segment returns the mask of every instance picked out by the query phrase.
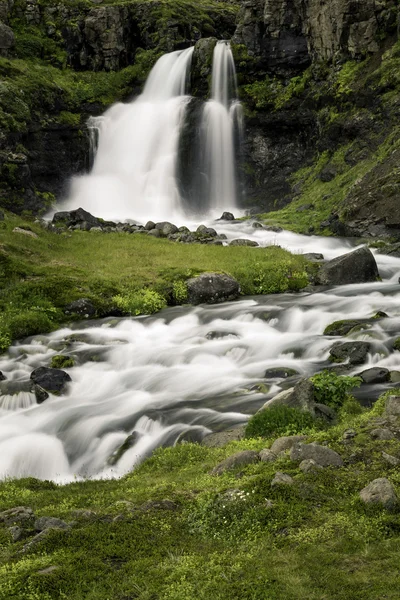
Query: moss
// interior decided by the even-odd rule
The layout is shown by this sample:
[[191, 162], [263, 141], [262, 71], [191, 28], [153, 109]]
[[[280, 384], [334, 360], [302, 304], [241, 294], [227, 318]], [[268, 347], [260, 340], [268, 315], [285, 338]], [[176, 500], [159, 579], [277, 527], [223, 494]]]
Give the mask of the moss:
[[52, 358], [50, 366], [52, 368], [61, 369], [74, 367], [75, 363], [74, 359], [71, 357], [66, 356], [62, 355], [56, 355], [52, 357]]

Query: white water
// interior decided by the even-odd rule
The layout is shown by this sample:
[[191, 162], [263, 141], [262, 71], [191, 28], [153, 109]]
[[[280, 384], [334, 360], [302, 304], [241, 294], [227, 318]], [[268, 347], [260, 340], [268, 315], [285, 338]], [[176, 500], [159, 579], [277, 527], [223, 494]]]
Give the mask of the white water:
[[[350, 339], [369, 340], [374, 346], [366, 365], [355, 368], [354, 373], [374, 365], [400, 371], [400, 352], [389, 352], [390, 341], [397, 337], [400, 327], [400, 259], [376, 255], [383, 282], [343, 286], [320, 293], [255, 297], [217, 306], [181, 307], [168, 309], [153, 317], [130, 319], [113, 319], [76, 325], [14, 345], [7, 354], [0, 356], [0, 368], [9, 380], [0, 384], [26, 382], [33, 368], [49, 365], [53, 355], [61, 353], [73, 356], [78, 365], [68, 371], [73, 379], [65, 396], [52, 396], [39, 406], [30, 394], [0, 397], [0, 477], [30, 475], [44, 479], [67, 481], [83, 477], [117, 477], [129, 471], [157, 446], [174, 444], [182, 433], [199, 440], [207, 433], [243, 423], [267, 400], [287, 384], [281, 380], [264, 380], [265, 370], [272, 367], [294, 368], [301, 375], [310, 375], [327, 365], [328, 353], [336, 338], [323, 337], [324, 328], [331, 322], [345, 318], [365, 318], [383, 309], [392, 318], [376, 321], [372, 330], [352, 334]], [[350, 251], [350, 241], [302, 236], [285, 232], [276, 234], [251, 228], [249, 224], [213, 223], [218, 232], [224, 230], [231, 237], [253, 236], [265, 245], [274, 241], [294, 251], [320, 251], [328, 258]], [[137, 432], [136, 442], [114, 466], [109, 465], [109, 459], [131, 432]], [[250, 389], [261, 381], [272, 388], [267, 395]], [[365, 386], [364, 397], [375, 397], [382, 388]]]
[[236, 128], [239, 138], [242, 134], [242, 113], [237, 97], [237, 86], [235, 68], [232, 52], [229, 43], [223, 41], [216, 44], [213, 55], [212, 88], [211, 100], [204, 105], [203, 118], [205, 163], [203, 168], [208, 185], [206, 190], [210, 211], [214, 213], [226, 211], [234, 211], [237, 205], [237, 185], [235, 163], [235, 146], [234, 141]]
[[64, 210], [74, 209], [80, 206], [99, 217], [120, 220], [131, 218], [140, 220], [154, 218], [160, 219], [173, 218], [182, 213], [182, 203], [176, 179], [176, 166], [179, 136], [189, 96], [185, 96], [193, 48], [168, 54], [160, 58], [149, 75], [142, 95], [129, 104], [116, 103], [103, 116], [90, 119], [91, 147], [95, 155], [93, 167], [90, 175], [73, 178], [68, 201], [63, 206]]

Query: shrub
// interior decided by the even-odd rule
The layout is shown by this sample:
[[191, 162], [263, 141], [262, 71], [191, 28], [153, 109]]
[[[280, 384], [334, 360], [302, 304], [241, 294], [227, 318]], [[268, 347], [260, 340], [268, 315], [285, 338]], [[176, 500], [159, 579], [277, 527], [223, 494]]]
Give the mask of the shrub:
[[124, 293], [114, 296], [113, 299], [117, 306], [119, 308], [126, 313], [134, 315], [148, 314], [152, 314], [166, 307], [167, 305], [165, 298], [157, 292], [147, 289], [136, 291], [129, 290]]
[[339, 376], [333, 372], [325, 370], [317, 374], [311, 378], [315, 388], [315, 396], [318, 402], [336, 409], [341, 407], [350, 396], [349, 391], [355, 387], [359, 387], [362, 381], [360, 377], [343, 376]]
[[173, 297], [177, 305], [178, 304], [182, 304], [186, 302], [187, 302], [188, 295], [187, 286], [185, 282], [183, 281], [175, 281], [173, 284]]
[[299, 409], [282, 405], [280, 406], [275, 406], [257, 413], [251, 417], [246, 427], [245, 432], [245, 437], [267, 437], [283, 435], [293, 435], [315, 427], [320, 428], [322, 424], [310, 414]]

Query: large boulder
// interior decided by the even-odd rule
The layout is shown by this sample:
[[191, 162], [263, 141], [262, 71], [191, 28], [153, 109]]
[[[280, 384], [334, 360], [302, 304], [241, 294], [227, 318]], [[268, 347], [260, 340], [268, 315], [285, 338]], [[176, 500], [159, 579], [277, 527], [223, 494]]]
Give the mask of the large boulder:
[[361, 372], [357, 374], [362, 380], [366, 384], [377, 384], [384, 383], [390, 381], [390, 372], [388, 369], [380, 367], [374, 367]]
[[354, 365], [363, 364], [366, 360], [368, 352], [371, 350], [371, 345], [367, 342], [355, 341], [353, 342], [348, 342], [342, 343], [338, 342], [333, 345], [329, 352], [333, 362], [345, 362], [347, 359], [350, 365]]
[[68, 227], [83, 226], [88, 230], [95, 227], [101, 227], [106, 223], [104, 223], [82, 208], [77, 209], [72, 211], [64, 211], [55, 213], [53, 217], [52, 223], [55, 225], [63, 225]]
[[375, 259], [371, 251], [365, 246], [354, 251], [336, 258], [328, 262], [321, 267], [317, 276], [317, 282], [322, 285], [341, 285], [357, 283], [373, 282], [379, 280], [379, 273]]
[[165, 222], [160, 222], [156, 223], [155, 228], [155, 229], [160, 231], [162, 235], [166, 237], [170, 235], [174, 234], [178, 232], [178, 227], [170, 222], [164, 221]]
[[55, 394], [60, 394], [65, 392], [68, 383], [72, 381], [68, 373], [60, 369], [56, 369], [47, 367], [39, 367], [32, 372], [30, 376], [31, 380], [37, 385], [48, 392]]
[[203, 303], [213, 304], [236, 299], [239, 295], [240, 291], [239, 283], [232, 277], [226, 274], [220, 273], [205, 273], [194, 278], [189, 279], [187, 283], [188, 295], [188, 302], [195, 305]]
[[360, 497], [363, 502], [367, 504], [379, 504], [388, 509], [392, 509], [397, 505], [398, 501], [394, 488], [390, 481], [386, 478], [379, 478], [372, 481], [371, 483], [361, 490]]
[[292, 446], [290, 456], [291, 460], [301, 462], [305, 460], [311, 459], [315, 461], [315, 463], [324, 467], [332, 466], [339, 467], [343, 466], [343, 461], [340, 455], [336, 452], [328, 447], [319, 445], [315, 443], [307, 444], [298, 443]]
[[271, 447], [271, 452], [277, 455], [281, 452], [285, 452], [286, 450], [290, 450], [295, 444], [300, 442], [305, 439], [305, 436], [299, 435], [295, 435], [291, 436], [287, 436], [281, 437], [275, 440]]
[[260, 245], [256, 241], [244, 238], [238, 238], [240, 239], [235, 239], [231, 241], [229, 245], [232, 246], [242, 246], [253, 247], [257, 247]]
[[0, 22], [0, 55], [5, 57], [14, 44], [15, 40], [14, 34], [11, 28], [4, 23]]
[[314, 394], [315, 390], [313, 383], [308, 379], [304, 378], [299, 381], [295, 387], [284, 390], [265, 403], [259, 411], [264, 411], [276, 406], [281, 406], [283, 405], [309, 412], [315, 416], [315, 398]]

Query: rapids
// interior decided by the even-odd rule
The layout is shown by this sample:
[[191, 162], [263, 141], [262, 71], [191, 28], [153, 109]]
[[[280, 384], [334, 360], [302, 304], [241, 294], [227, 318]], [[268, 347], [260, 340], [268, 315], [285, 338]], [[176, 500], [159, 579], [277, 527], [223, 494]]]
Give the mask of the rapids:
[[[102, 478], [122, 476], [160, 445], [173, 445], [180, 439], [200, 440], [208, 433], [244, 423], [264, 402], [289, 383], [278, 379], [264, 379], [265, 370], [272, 367], [288, 367], [307, 377], [327, 366], [328, 351], [336, 339], [323, 336], [324, 327], [337, 319], [370, 317], [379, 310], [387, 312], [391, 318], [377, 321], [371, 330], [352, 334], [351, 339], [372, 341], [374, 350], [368, 357], [368, 364], [354, 369], [356, 373], [372, 365], [400, 371], [400, 353], [389, 351], [390, 343], [400, 330], [400, 260], [377, 254], [376, 258], [383, 282], [343, 286], [319, 292], [250, 297], [222, 305], [170, 308], [150, 317], [115, 319], [78, 323], [47, 335], [38, 335], [15, 344], [0, 359], [0, 369], [11, 382], [26, 382], [33, 368], [49, 365], [53, 355], [61, 353], [75, 357], [77, 367], [68, 370], [72, 379], [67, 395], [51, 397], [39, 406], [33, 394], [22, 392], [13, 396], [2, 396], [0, 402], [0, 478], [30, 476], [63, 482], [86, 477]], [[213, 227], [230, 238], [251, 237], [263, 245], [276, 243], [294, 252], [322, 252], [327, 259], [348, 252], [353, 244], [348, 240], [302, 236], [287, 232], [276, 233], [253, 229], [249, 223], [216, 222]], [[377, 397], [383, 387], [363, 385], [361, 399]], [[132, 447], [117, 461], [115, 452], [132, 432]], [[270, 386], [268, 394], [261, 393], [255, 386], [261, 382]]]

